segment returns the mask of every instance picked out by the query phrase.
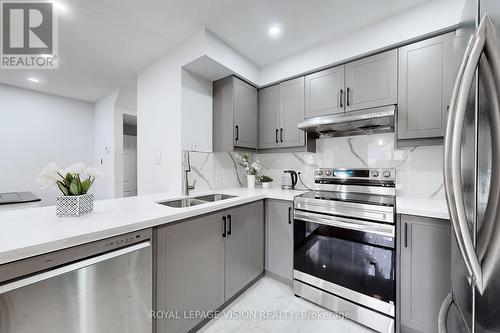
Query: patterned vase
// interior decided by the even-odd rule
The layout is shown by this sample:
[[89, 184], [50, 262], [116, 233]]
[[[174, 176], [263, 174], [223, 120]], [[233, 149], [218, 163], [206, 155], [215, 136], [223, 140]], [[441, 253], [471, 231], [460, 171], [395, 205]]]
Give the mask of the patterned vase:
[[84, 215], [89, 213], [93, 211], [94, 201], [93, 194], [83, 194], [85, 195], [73, 196], [61, 196], [57, 197], [56, 214], [59, 217], [75, 217]]

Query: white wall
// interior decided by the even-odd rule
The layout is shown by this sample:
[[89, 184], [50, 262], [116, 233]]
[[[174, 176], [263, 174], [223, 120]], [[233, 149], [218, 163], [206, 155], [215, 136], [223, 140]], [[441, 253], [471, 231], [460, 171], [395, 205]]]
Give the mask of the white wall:
[[138, 148], [138, 194], [161, 192], [180, 194], [181, 190], [182, 163], [181, 148], [181, 76], [182, 66], [198, 58], [203, 55], [204, 36], [205, 32], [201, 31], [150, 65], [138, 75], [137, 84]]
[[41, 198], [44, 205], [54, 204], [59, 191], [49, 189], [41, 190], [39, 184], [35, 181], [39, 173], [48, 162], [55, 162], [62, 167], [80, 161], [88, 165], [94, 164], [94, 114], [93, 104], [72, 99], [41, 93], [0, 84], [0, 192], [23, 191], [31, 191]]
[[348, 33], [340, 37], [266, 66], [260, 69], [259, 85], [264, 86], [284, 79], [329, 66], [336, 63], [342, 62], [348, 59], [379, 50], [409, 40], [454, 27], [459, 23], [464, 5], [464, 0], [445, 0], [441, 1], [432, 1], [403, 13]]
[[212, 152], [212, 82], [182, 68], [182, 112], [181, 116], [182, 120], [182, 149], [187, 150], [207, 152]]
[[117, 90], [108, 96], [102, 99], [95, 104], [94, 119], [94, 131], [95, 139], [94, 143], [95, 161], [95, 165], [104, 173], [103, 177], [97, 180], [94, 184], [96, 192], [96, 199], [100, 199], [115, 198], [115, 192], [115, 134], [116, 126], [115, 105], [119, 91]]

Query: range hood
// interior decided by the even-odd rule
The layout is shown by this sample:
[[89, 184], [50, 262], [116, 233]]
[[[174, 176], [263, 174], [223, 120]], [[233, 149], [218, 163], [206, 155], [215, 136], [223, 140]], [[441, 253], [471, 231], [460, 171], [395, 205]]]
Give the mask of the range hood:
[[309, 133], [316, 133], [321, 137], [349, 136], [354, 135], [380, 133], [394, 132], [394, 123], [396, 104], [387, 106], [343, 113], [333, 115], [310, 118], [303, 122], [298, 124], [298, 128]]

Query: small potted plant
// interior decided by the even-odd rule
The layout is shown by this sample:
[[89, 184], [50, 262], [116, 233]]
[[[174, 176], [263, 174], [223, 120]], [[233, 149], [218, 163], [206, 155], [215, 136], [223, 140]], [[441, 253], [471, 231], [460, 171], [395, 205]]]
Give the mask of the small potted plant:
[[271, 187], [271, 182], [273, 182], [273, 178], [272, 178], [269, 176], [265, 175], [261, 175], [259, 178], [259, 180], [261, 184], [263, 189], [267, 189]]
[[87, 167], [82, 163], [75, 163], [64, 169], [60, 169], [57, 164], [51, 162], [45, 166], [38, 176], [37, 180], [42, 186], [42, 188], [51, 187], [56, 187], [61, 191], [63, 195], [56, 198], [56, 214], [58, 217], [69, 216], [79, 216], [87, 214], [93, 211], [94, 196], [88, 192], [97, 177], [103, 174], [95, 168]]
[[244, 155], [235, 154], [235, 158], [239, 160], [238, 164], [244, 168], [247, 174], [247, 187], [251, 189], [255, 188], [255, 186], [256, 176], [261, 168], [260, 161], [256, 160], [252, 162], [249, 153], [242, 154]]

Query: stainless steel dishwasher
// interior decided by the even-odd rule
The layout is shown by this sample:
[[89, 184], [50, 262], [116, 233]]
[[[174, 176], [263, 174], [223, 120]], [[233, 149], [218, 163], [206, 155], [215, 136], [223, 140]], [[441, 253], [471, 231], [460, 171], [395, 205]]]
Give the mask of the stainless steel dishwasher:
[[152, 269], [151, 230], [144, 230], [125, 235], [107, 239], [6, 264], [0, 266], [0, 333], [133, 333], [152, 333], [152, 321], [150, 314], [152, 307]]

